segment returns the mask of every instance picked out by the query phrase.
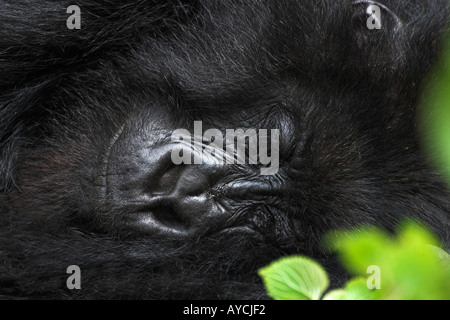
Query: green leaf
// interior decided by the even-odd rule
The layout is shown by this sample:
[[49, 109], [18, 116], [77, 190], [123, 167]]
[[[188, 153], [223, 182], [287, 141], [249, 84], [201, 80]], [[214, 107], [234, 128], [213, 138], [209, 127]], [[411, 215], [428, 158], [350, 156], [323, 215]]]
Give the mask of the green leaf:
[[385, 249], [391, 248], [395, 241], [387, 234], [373, 227], [361, 227], [361, 228], [349, 231], [337, 231], [330, 234], [324, 239], [327, 246], [338, 252], [340, 258], [347, 270], [356, 275], [365, 275], [368, 267], [372, 265], [379, 265], [386, 260], [393, 258], [390, 251]]
[[377, 290], [377, 289], [370, 290], [367, 285], [367, 280], [363, 278], [355, 278], [347, 283], [345, 288], [346, 293], [345, 300], [380, 300], [382, 296], [382, 292], [381, 289]]
[[265, 285], [268, 295], [275, 300], [319, 300], [329, 285], [328, 276], [322, 267], [314, 261], [308, 258], [300, 256], [294, 256], [281, 259], [259, 270], [258, 274], [261, 276]]
[[322, 300], [346, 300], [346, 291], [343, 289], [336, 289], [338, 290], [333, 290], [327, 293]]
[[429, 248], [435, 255], [445, 262], [447, 262], [449, 259], [450, 261], [450, 256], [447, 252], [440, 248], [436, 246], [430, 245]]
[[[338, 253], [345, 267], [356, 275], [367, 277], [368, 266], [377, 266], [380, 271], [380, 282], [382, 290], [377, 291], [383, 300], [442, 300], [450, 299], [450, 268], [445, 267], [446, 263], [445, 254], [441, 251], [431, 250], [429, 245], [436, 245], [437, 241], [425, 228], [415, 223], [408, 222], [402, 224], [396, 239], [373, 228], [363, 228], [347, 232], [334, 233], [328, 240], [328, 245], [334, 248]], [[353, 299], [357, 296], [346, 296], [345, 299]], [[353, 290], [358, 291], [356, 284]]]
[[440, 60], [428, 82], [424, 94], [423, 107], [421, 110], [421, 127], [424, 144], [436, 166], [444, 175], [448, 182], [450, 182], [450, 88], [450, 33], [447, 38], [448, 40], [445, 49]]
[[324, 300], [380, 300], [382, 296], [381, 291], [376, 289], [372, 290], [368, 288], [366, 279], [359, 277], [348, 281], [345, 289], [334, 290], [325, 295]]
[[[396, 238], [373, 227], [364, 227], [348, 231], [335, 232], [327, 238], [329, 248], [334, 248], [339, 254], [344, 266], [350, 271], [360, 276], [348, 282], [344, 289], [334, 290], [325, 295], [324, 300], [450, 300], [450, 257], [448, 253], [436, 246], [438, 242], [434, 236], [421, 225], [411, 221], [405, 221], [399, 230]], [[327, 288], [329, 283], [327, 275], [321, 266], [312, 260], [299, 256], [293, 256], [279, 260], [258, 271], [262, 278], [269, 296], [278, 300], [318, 300]], [[380, 286], [380, 290], [370, 290], [369, 285], [373, 282]]]

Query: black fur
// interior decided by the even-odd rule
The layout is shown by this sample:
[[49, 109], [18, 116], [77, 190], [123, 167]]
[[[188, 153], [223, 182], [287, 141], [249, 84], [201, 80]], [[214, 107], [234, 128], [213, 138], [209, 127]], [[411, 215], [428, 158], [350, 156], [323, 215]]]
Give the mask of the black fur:
[[[431, 171], [418, 143], [415, 128], [420, 88], [438, 53], [439, 43], [448, 19], [447, 0], [381, 1], [392, 13], [384, 12], [384, 27], [378, 31], [366, 29], [365, 4], [356, 5], [347, 0], [282, 1], [260, 0], [172, 0], [120, 1], [106, 0], [52, 1], [48, 0], [28, 1], [5, 0], [0, 3], [0, 236], [0, 298], [64, 298], [243, 299], [266, 298], [257, 269], [279, 257], [297, 253], [312, 256], [328, 268], [335, 287], [347, 279], [331, 254], [321, 247], [322, 236], [331, 230], [369, 223], [391, 230], [406, 216], [421, 220], [440, 236], [444, 246], [449, 246], [449, 195], [438, 176]], [[106, 221], [102, 217], [118, 217], [127, 213], [96, 199], [100, 167], [110, 139], [123, 123], [144, 130], [145, 119], [151, 119], [155, 105], [170, 116], [170, 127], [185, 127], [195, 119], [236, 129], [247, 123], [270, 128], [287, 123], [280, 173], [270, 181], [286, 186], [286, 193], [275, 199], [236, 201], [236, 212], [247, 212], [238, 222], [248, 224], [254, 232], [209, 234], [186, 240], [137, 236], [123, 230], [117, 218]], [[82, 14], [82, 30], [66, 29], [66, 8], [72, 4], [80, 5]], [[69, 291], [66, 287], [68, 265], [80, 265], [82, 272], [82, 290]], [[230, 178], [238, 181], [257, 178], [233, 172]]]

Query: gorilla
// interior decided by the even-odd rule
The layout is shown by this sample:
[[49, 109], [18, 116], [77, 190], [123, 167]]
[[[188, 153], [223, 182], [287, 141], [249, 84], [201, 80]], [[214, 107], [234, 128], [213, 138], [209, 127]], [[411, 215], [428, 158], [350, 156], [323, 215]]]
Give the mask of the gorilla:
[[[448, 0], [302, 0], [127, 0], [123, 1], [103, 0], [5, 0], [0, 2], [0, 281], [0, 298], [12, 299], [267, 299], [257, 269], [283, 256], [302, 253], [325, 265], [334, 287], [342, 285], [350, 277], [341, 268], [334, 254], [322, 243], [324, 235], [333, 230], [371, 224], [394, 233], [400, 221], [408, 217], [419, 220], [439, 236], [444, 247], [450, 246], [450, 194], [424, 153], [417, 132], [422, 87], [438, 56], [449, 18]], [[278, 130], [279, 171], [271, 175], [260, 175], [263, 164], [175, 164], [171, 156], [173, 131], [182, 128], [191, 131], [196, 121], [201, 121], [204, 130], [213, 128], [223, 133], [230, 129]], [[81, 269], [81, 289], [67, 289], [68, 267], [75, 265]], [[71, 4], [80, 7], [80, 28], [69, 28]], [[370, 27], [370, 5], [380, 8], [380, 28]], [[202, 150], [213, 142], [204, 140], [199, 140]]]

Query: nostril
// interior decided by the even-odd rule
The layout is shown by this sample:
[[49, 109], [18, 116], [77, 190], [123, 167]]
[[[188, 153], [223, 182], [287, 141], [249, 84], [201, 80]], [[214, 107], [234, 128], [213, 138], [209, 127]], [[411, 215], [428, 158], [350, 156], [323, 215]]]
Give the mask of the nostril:
[[172, 207], [166, 206], [160, 206], [151, 210], [151, 213], [155, 222], [164, 228], [168, 228], [172, 230], [182, 231], [186, 231], [190, 228], [189, 222], [176, 212]]
[[[205, 164], [199, 165], [175, 165], [171, 158], [172, 144], [153, 147], [146, 137], [138, 136], [130, 142], [130, 146], [122, 150], [122, 146], [125, 147], [125, 143], [116, 143], [110, 155], [106, 174], [104, 203], [109, 208], [115, 208], [110, 215], [105, 215], [105, 227], [114, 232], [119, 232], [115, 222], [119, 220], [123, 222], [124, 234], [131, 233], [130, 237], [145, 235], [156, 238], [161, 237], [170, 238], [194, 238], [216, 230], [229, 219], [228, 213], [216, 200], [211, 198], [210, 191], [226, 174], [228, 170], [223, 166]], [[114, 215], [121, 215], [117, 219]]]

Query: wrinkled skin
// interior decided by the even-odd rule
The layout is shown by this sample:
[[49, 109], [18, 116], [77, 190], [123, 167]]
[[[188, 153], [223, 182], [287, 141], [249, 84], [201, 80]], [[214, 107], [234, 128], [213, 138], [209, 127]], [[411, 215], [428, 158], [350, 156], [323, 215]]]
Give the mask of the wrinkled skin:
[[[280, 257], [293, 254], [309, 255], [325, 265], [335, 287], [349, 279], [322, 242], [323, 236], [334, 229], [373, 224], [392, 232], [404, 217], [417, 218], [439, 235], [444, 247], [449, 245], [449, 196], [445, 186], [430, 168], [417, 140], [416, 121], [420, 88], [439, 51], [439, 44], [448, 19], [447, 0], [383, 1], [383, 29], [370, 31], [366, 26], [366, 2], [324, 0], [314, 1], [218, 1], [214, 0], [180, 1], [78, 1], [82, 14], [82, 30], [66, 29], [68, 1], [53, 2], [41, 0], [32, 11], [26, 1], [5, 0], [0, 5], [0, 121], [0, 296], [7, 298], [55, 298], [258, 299], [266, 297], [257, 269]], [[275, 176], [261, 176], [259, 165], [174, 165], [170, 157], [172, 131], [181, 128], [192, 129], [194, 121], [203, 121], [203, 129], [280, 129], [280, 170]], [[74, 264], [82, 269], [82, 290], [66, 289], [66, 268]]]

